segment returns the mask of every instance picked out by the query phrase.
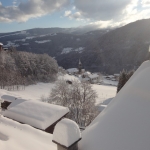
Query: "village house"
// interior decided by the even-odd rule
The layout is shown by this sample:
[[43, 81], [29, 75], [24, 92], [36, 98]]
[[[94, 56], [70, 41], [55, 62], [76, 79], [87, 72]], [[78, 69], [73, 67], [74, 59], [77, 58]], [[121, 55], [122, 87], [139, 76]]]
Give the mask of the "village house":
[[79, 59], [78, 68], [73, 68], [67, 69], [67, 72], [68, 74], [78, 76], [82, 82], [88, 82], [92, 84], [94, 83], [98, 83], [99, 81], [100, 76], [99, 75], [95, 73], [93, 74], [87, 71], [84, 70], [86, 69], [82, 69], [82, 64], [80, 60]]

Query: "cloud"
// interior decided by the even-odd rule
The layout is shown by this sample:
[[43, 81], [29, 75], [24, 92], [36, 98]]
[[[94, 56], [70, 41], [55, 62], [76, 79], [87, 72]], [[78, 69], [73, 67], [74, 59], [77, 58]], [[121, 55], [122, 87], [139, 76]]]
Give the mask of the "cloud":
[[126, 7], [132, 3], [134, 2], [132, 1], [138, 1], [136, 0], [104, 0], [105, 1], [101, 0], [75, 0], [74, 3], [74, 4], [78, 10], [82, 15], [83, 17], [88, 18], [95, 20], [101, 20], [105, 21], [106, 20], [117, 19], [123, 16], [123, 12], [126, 8]]
[[[40, 17], [44, 15], [52, 13], [59, 10], [64, 7], [68, 5], [69, 4], [69, 0], [29, 0], [25, 2], [21, 2], [18, 6], [10, 6], [4, 7], [1, 2], [0, 5], [0, 22], [11, 22], [13, 21], [24, 22], [31, 18]], [[15, 0], [14, 3], [16, 2]]]
[[150, 7], [150, 0], [143, 0], [141, 1], [142, 7]]
[[70, 11], [65, 11], [64, 17], [65, 16], [66, 17], [71, 15], [72, 12]]

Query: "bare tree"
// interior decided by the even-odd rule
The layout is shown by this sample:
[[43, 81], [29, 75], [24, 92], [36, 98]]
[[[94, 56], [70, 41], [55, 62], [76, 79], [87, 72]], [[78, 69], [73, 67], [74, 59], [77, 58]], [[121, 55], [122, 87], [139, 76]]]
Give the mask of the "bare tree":
[[88, 125], [98, 114], [98, 111], [96, 105], [95, 107], [95, 102], [97, 95], [95, 91], [94, 91], [89, 83], [80, 83], [80, 82], [76, 80], [72, 81], [72, 84], [68, 84], [65, 80], [58, 80], [55, 86], [52, 90], [49, 98], [48, 101], [50, 103], [61, 105], [69, 108], [70, 110], [70, 112], [67, 117], [77, 122], [80, 126], [80, 127], [84, 127]]

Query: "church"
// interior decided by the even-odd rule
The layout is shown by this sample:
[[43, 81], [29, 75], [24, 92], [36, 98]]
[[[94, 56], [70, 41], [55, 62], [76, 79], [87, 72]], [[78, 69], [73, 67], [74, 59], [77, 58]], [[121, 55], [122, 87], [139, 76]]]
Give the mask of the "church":
[[78, 67], [79, 68], [71, 68], [67, 69], [67, 73], [71, 75], [80, 75], [85, 72], [85, 69], [82, 69], [82, 64], [79, 58]]

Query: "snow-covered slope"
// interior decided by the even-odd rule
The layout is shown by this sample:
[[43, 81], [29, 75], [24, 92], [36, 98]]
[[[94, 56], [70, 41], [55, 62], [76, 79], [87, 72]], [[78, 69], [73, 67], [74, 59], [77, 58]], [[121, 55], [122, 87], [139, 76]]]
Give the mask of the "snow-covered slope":
[[149, 143], [150, 135], [150, 129], [149, 131], [150, 123], [150, 78], [150, 61], [145, 61], [140, 67], [121, 90], [104, 111], [97, 117], [94, 120], [89, 126], [82, 134], [82, 139], [80, 143], [80, 150], [136, 150], [150, 150], [150, 141]]
[[4, 117], [0, 117], [0, 149], [3, 150], [57, 150], [57, 146], [52, 141], [52, 135], [34, 128], [28, 125], [22, 124], [19, 123], [10, 119], [8, 119]]

